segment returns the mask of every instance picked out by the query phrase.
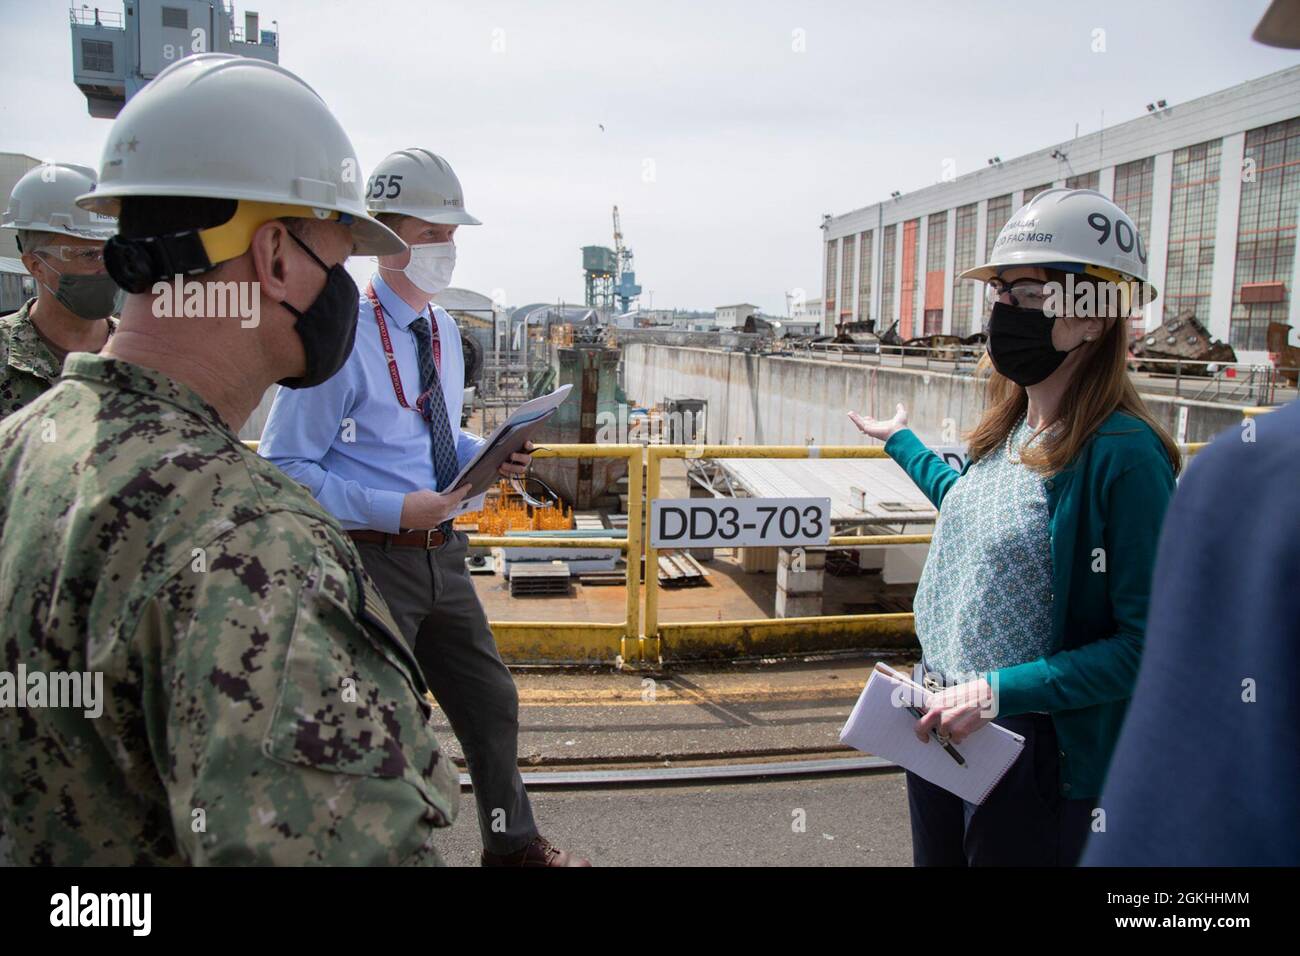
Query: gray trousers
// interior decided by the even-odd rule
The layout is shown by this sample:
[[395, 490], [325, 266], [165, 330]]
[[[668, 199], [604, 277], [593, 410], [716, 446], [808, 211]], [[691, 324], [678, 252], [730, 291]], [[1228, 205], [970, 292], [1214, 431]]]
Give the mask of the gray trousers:
[[517, 766], [518, 694], [512, 677], [500, 657], [485, 614], [465, 564], [468, 537], [458, 530], [440, 548], [429, 550], [357, 542], [363, 564], [387, 602], [395, 620], [412, 647], [426, 679], [462, 747], [473, 786], [483, 846], [492, 854], [516, 853], [538, 835], [529, 800]]

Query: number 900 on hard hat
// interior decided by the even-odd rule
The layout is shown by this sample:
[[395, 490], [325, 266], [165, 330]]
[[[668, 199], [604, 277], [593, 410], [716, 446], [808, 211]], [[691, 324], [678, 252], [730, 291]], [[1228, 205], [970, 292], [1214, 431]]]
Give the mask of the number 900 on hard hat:
[[261, 60], [228, 54], [210, 53], [190, 55], [168, 66], [126, 104], [111, 127], [103, 152], [98, 187], [76, 200], [81, 207], [117, 217], [122, 199], [137, 197], [183, 197], [238, 200], [243, 207], [261, 203], [266, 209], [249, 209], [250, 216], [265, 211], [262, 221], [288, 216], [334, 220], [350, 226], [357, 254], [382, 255], [404, 251], [406, 243], [365, 211], [364, 182], [351, 140], [326, 104], [308, 84], [286, 68]]
[[961, 273], [960, 278], [988, 281], [1004, 270], [1016, 267], [1039, 267], [1092, 276], [1109, 281], [1141, 284], [1141, 306], [1156, 298], [1157, 291], [1148, 281], [1148, 250], [1132, 219], [1117, 205], [1096, 190], [1058, 188], [1046, 190], [1035, 196], [1015, 213], [999, 233], [987, 262]]

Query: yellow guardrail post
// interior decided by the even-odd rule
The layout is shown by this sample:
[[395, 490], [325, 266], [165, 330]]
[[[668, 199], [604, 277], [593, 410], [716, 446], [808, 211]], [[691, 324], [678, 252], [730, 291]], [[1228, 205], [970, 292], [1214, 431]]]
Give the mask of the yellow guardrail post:
[[[629, 659], [631, 650], [635, 647], [638, 659], [645, 660], [645, 640], [640, 631], [640, 585], [644, 547], [643, 492], [643, 454], [641, 445], [627, 446], [628, 478], [628, 523], [626, 539], [627, 547], [625, 563], [627, 570], [626, 619], [625, 631], [621, 643], [621, 655], [624, 661]], [[656, 637], [654, 660], [658, 660], [658, 641]]]
[[647, 641], [653, 639], [656, 644], [656, 659], [662, 654], [662, 647], [659, 640], [658, 611], [659, 586], [658, 579], [657, 550], [651, 546], [652, 534], [650, 523], [652, 519], [652, 502], [659, 496], [661, 477], [661, 460], [663, 448], [673, 446], [646, 445], [647, 465], [645, 505], [646, 525], [644, 541], [645, 595], [645, 633]]

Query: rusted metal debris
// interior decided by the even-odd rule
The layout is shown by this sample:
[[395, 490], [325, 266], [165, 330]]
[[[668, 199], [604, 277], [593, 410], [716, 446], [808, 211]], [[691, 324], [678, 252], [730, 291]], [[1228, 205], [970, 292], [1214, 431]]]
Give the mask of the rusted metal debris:
[[[1231, 346], [1213, 339], [1204, 325], [1197, 320], [1193, 311], [1186, 310], [1174, 318], [1136, 338], [1130, 346], [1130, 352], [1135, 358], [1172, 361], [1138, 362], [1136, 368], [1140, 371], [1173, 374], [1177, 369], [1181, 374], [1207, 376], [1213, 374], [1205, 363], [1236, 363], [1237, 357]], [[1199, 364], [1177, 365], [1177, 359]]]

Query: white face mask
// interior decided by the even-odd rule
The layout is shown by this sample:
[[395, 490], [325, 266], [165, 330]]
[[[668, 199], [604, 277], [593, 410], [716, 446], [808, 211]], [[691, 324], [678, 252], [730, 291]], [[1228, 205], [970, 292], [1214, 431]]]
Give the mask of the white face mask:
[[410, 246], [410, 258], [408, 264], [401, 270], [412, 283], [422, 292], [431, 296], [443, 291], [449, 286], [456, 260], [456, 247], [454, 242], [416, 244]]

